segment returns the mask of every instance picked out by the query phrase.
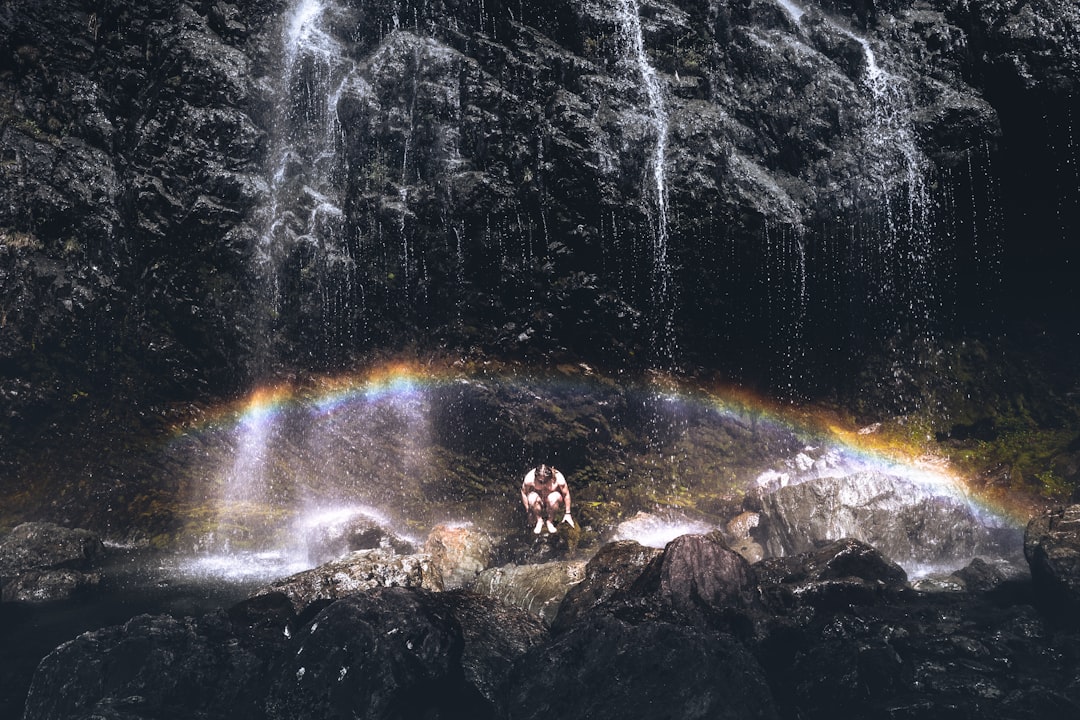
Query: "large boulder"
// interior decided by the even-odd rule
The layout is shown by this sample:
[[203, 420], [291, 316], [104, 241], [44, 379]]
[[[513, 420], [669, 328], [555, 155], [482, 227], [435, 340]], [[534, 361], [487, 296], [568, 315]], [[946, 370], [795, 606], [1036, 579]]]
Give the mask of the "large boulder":
[[122, 625], [85, 633], [59, 647], [40, 662], [26, 701], [25, 720], [89, 720], [96, 717], [111, 720], [150, 720], [154, 718], [186, 717], [219, 720], [263, 717], [261, 708], [269, 688], [268, 677], [286, 637], [279, 632], [254, 636], [236, 635], [227, 619], [216, 614], [199, 619], [141, 615]]
[[103, 545], [99, 536], [87, 530], [66, 528], [52, 523], [31, 522], [19, 525], [0, 541], [0, 577], [13, 577], [30, 570], [59, 569], [64, 568], [82, 571], [89, 570], [93, 564], [103, 553]]
[[663, 551], [645, 548], [634, 541], [618, 541], [605, 546], [586, 566], [584, 580], [568, 592], [552, 625], [553, 631], [562, 632], [593, 612], [613, 612], [623, 617], [663, 619], [742, 634], [749, 631], [752, 612], [758, 608], [756, 576], [749, 563], [725, 544], [720, 533], [714, 532], [707, 535], [684, 535], [673, 539]]
[[507, 717], [523, 720], [547, 718], [597, 720], [633, 718], [730, 719], [777, 718], [768, 684], [752, 653], [731, 638], [691, 626], [657, 621], [631, 623], [603, 613], [592, 616], [560, 636], [557, 640], [521, 657], [509, 676]]
[[38, 667], [26, 705], [26, 720], [152, 720], [181, 717], [214, 720], [452, 717], [494, 718], [509, 670], [517, 659], [548, 637], [539, 619], [490, 597], [463, 592], [433, 593], [413, 588], [380, 588], [331, 603], [299, 629], [284, 633], [276, 623], [252, 622], [260, 610], [279, 617], [289, 614], [289, 607], [276, 607], [267, 595], [258, 609], [249, 600], [242, 610], [193, 618], [141, 615], [121, 625], [86, 633], [54, 650]]
[[753, 566], [760, 585], [760, 594], [768, 606], [775, 611], [800, 606], [809, 606], [834, 610], [847, 608], [853, 605], [873, 605], [907, 588], [907, 574], [901, 567], [884, 556], [875, 548], [855, 539], [845, 538], [795, 556], [765, 559]]
[[685, 535], [675, 539], [665, 549], [659, 568], [659, 595], [676, 610], [691, 616], [700, 613], [723, 613], [732, 609], [746, 609], [755, 605], [756, 575], [747, 560], [727, 546], [718, 532], [705, 535]]
[[759, 492], [748, 500], [759, 512], [766, 556], [792, 555], [809, 551], [821, 543], [851, 537], [872, 545], [885, 555], [899, 563], [945, 563], [998, 552], [993, 534], [981, 521], [969, 505], [946, 492], [897, 477], [876, 473], [859, 473], [838, 477], [823, 477], [780, 488], [774, 492]]
[[1073, 616], [1080, 611], [1080, 504], [1075, 504], [1045, 513], [1032, 519], [1027, 526], [1024, 538], [1024, 552], [1031, 569], [1032, 581], [1041, 601], [1064, 616]]
[[388, 550], [374, 549], [353, 552], [338, 560], [288, 577], [258, 589], [252, 594], [253, 598], [268, 595], [283, 595], [288, 598], [296, 614], [300, 615], [313, 606], [379, 587], [414, 587], [435, 590], [443, 589], [441, 575], [432, 564], [429, 556], [423, 554], [402, 556]]
[[99, 573], [85, 573], [68, 569], [32, 570], [22, 574], [3, 585], [1, 598], [2, 602], [17, 602], [40, 603], [65, 599], [77, 596], [96, 589], [100, 585], [101, 577]]
[[547, 635], [538, 619], [489, 597], [459, 593], [431, 593], [409, 588], [383, 588], [346, 598], [328, 606], [297, 635], [267, 701], [267, 716], [273, 720], [329, 720], [337, 718], [492, 717], [497, 693], [512, 662]]
[[495, 597], [507, 604], [519, 607], [540, 617], [549, 626], [558, 614], [561, 603], [567, 592], [585, 577], [587, 562], [579, 561], [556, 561], [535, 565], [507, 565], [483, 571], [470, 586], [473, 591]]
[[620, 593], [628, 593], [648, 569], [662, 554], [662, 550], [643, 546], [634, 540], [622, 540], [607, 544], [598, 551], [585, 566], [583, 579], [567, 592], [560, 605], [556, 616], [552, 623], [552, 629], [556, 632], [567, 629], [589, 612]]
[[91, 570], [104, 553], [104, 547], [99, 536], [87, 530], [66, 528], [55, 524], [33, 522], [19, 525], [0, 541], [0, 583], [3, 602], [15, 601], [38, 603], [66, 599], [97, 587], [101, 576]]

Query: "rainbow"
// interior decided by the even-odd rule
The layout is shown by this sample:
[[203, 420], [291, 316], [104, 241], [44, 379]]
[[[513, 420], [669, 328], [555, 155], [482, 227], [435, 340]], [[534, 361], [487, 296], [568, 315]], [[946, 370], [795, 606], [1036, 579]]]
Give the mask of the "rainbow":
[[627, 373], [603, 374], [585, 365], [566, 365], [543, 370], [505, 363], [419, 362], [397, 361], [334, 376], [319, 376], [256, 388], [244, 397], [199, 410], [174, 427], [174, 438], [270, 423], [282, 413], [308, 413], [317, 418], [326, 418], [348, 406], [388, 399], [418, 398], [431, 389], [457, 383], [514, 384], [560, 392], [589, 393], [599, 384], [656, 397], [676, 408], [692, 406], [726, 416], [765, 424], [789, 431], [811, 443], [834, 447], [853, 463], [938, 486], [945, 491], [963, 498], [983, 513], [1012, 526], [1022, 526], [1037, 511], [1033, 501], [977, 486], [955, 470], [948, 461], [914, 440], [873, 428], [857, 428], [823, 409], [778, 403], [741, 389], [652, 373], [636, 376]]

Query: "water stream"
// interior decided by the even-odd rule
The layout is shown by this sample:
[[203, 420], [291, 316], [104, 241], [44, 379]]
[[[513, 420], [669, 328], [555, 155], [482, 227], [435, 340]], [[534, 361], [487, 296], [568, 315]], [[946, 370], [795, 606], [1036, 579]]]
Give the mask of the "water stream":
[[[261, 287], [258, 307], [254, 308], [259, 326], [253, 360], [253, 374], [258, 382], [272, 375], [282, 359], [276, 347], [280, 335], [293, 331], [278, 324], [285, 302], [304, 302], [318, 309], [319, 328], [299, 328], [299, 332], [325, 354], [335, 345], [348, 344], [352, 331], [348, 318], [356, 267], [345, 238], [344, 203], [340, 180], [343, 160], [341, 130], [336, 107], [356, 68], [331, 28], [341, 9], [325, 0], [294, 0], [283, 20], [281, 35], [280, 75], [275, 84], [273, 108], [270, 119], [270, 159], [267, 200], [259, 212], [262, 228], [254, 253], [254, 272]], [[281, 429], [272, 410], [273, 398], [257, 390], [237, 428], [233, 460], [222, 470], [218, 544], [228, 551], [236, 533], [230, 530], [247, 525], [252, 515], [265, 515], [265, 507], [281, 497], [267, 450]]]
[[655, 321], [652, 345], [663, 365], [672, 365], [676, 354], [673, 326], [673, 313], [671, 293], [672, 269], [668, 258], [669, 228], [668, 208], [667, 153], [669, 126], [668, 113], [663, 93], [663, 85], [647, 54], [637, 0], [619, 0], [617, 11], [629, 63], [635, 68], [646, 103], [646, 112], [654, 137], [649, 166], [651, 184], [650, 201], [653, 212], [654, 227], [652, 249], [652, 298]]
[[[873, 198], [882, 221], [852, 229], [851, 245], [854, 251], [864, 256], [858, 269], [867, 274], [869, 282], [865, 302], [880, 309], [886, 340], [897, 339], [905, 327], [908, 334], [903, 344], [920, 348], [933, 346], [932, 322], [937, 306], [938, 289], [935, 274], [939, 260], [935, 246], [936, 230], [933, 217], [934, 200], [927, 177], [931, 164], [920, 149], [912, 123], [914, 103], [910, 96], [907, 79], [884, 69], [870, 40], [827, 15], [821, 15], [824, 28], [856, 43], [862, 50], [864, 62], [859, 82], [867, 99], [867, 110], [862, 123], [862, 136], [870, 171], [862, 186], [852, 191], [857, 198]], [[801, 32], [806, 9], [790, 0], [777, 0]]]
[[[345, 217], [339, 177], [342, 171], [341, 132], [336, 107], [356, 68], [330, 30], [333, 19], [340, 11], [334, 4], [318, 0], [294, 0], [285, 18], [281, 36], [281, 66], [274, 93], [273, 110], [270, 120], [271, 140], [267, 200], [259, 212], [262, 228], [254, 254], [256, 275], [262, 287], [262, 308], [256, 308], [262, 326], [254, 360], [256, 376], [265, 375], [278, 359], [273, 348], [276, 335], [284, 330], [277, 323], [284, 302], [296, 302], [295, 289], [315, 295], [322, 314], [320, 327], [306, 330], [309, 337], [327, 347], [349, 339], [338, 334], [349, 332], [348, 326], [339, 322], [347, 313], [356, 266], [345, 239]], [[295, 266], [300, 264], [302, 280], [297, 278]]]

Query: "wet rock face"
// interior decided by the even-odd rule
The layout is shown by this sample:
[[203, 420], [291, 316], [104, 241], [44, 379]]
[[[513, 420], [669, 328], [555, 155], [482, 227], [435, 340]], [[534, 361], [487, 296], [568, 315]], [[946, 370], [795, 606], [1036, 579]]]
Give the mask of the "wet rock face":
[[1024, 540], [1024, 553], [1030, 565], [1033, 582], [1044, 594], [1051, 608], [1066, 618], [1073, 617], [1080, 607], [1080, 505], [1070, 505], [1033, 519], [1026, 528]]
[[797, 554], [814, 548], [820, 542], [852, 537], [873, 545], [889, 557], [901, 563], [932, 563], [998, 552], [992, 534], [974, 514], [966, 503], [899, 478], [865, 474], [821, 478], [781, 488], [771, 493], [761, 493], [749, 501], [760, 511], [763, 542], [768, 555]]
[[[326, 29], [355, 71], [331, 98], [311, 98], [319, 113], [336, 112], [341, 135], [334, 175], [345, 223], [329, 249], [298, 242], [277, 279], [295, 295], [276, 318], [270, 353], [287, 364], [318, 367], [422, 328], [435, 340], [507, 352], [564, 351], [614, 364], [635, 362], [670, 308], [657, 305], [652, 289], [659, 273], [672, 272], [675, 333], [690, 356], [717, 359], [702, 330], [720, 330], [729, 343], [762, 323], [738, 324], [740, 306], [719, 311], [719, 295], [689, 289], [731, 287], [724, 302], [758, 306], [754, 288], [733, 276], [711, 244], [723, 237], [740, 263], [761, 255], [763, 227], [801, 229], [851, 203], [862, 189], [905, 184], [907, 173], [872, 136], [876, 103], [864, 82], [868, 60], [854, 32], [862, 33], [910, 96], [913, 134], [927, 157], [954, 160], [983, 147], [999, 132], [995, 114], [969, 65], [975, 48], [979, 67], [1013, 67], [1012, 77], [1064, 87], [1074, 52], [1068, 42], [1076, 11], [1050, 3], [969, 3], [811, 2], [799, 23], [774, 1], [636, 3], [637, 20], [612, 2], [336, 3]], [[75, 0], [8, 2], [0, 13], [0, 82], [3, 86], [0, 230], [3, 234], [5, 321], [0, 324], [0, 359], [30, 362], [35, 348], [55, 351], [44, 368], [56, 371], [67, 361], [116, 383], [111, 359], [138, 354], [144, 381], [162, 377], [189, 391], [207, 380], [225, 383], [266, 340], [250, 313], [258, 279], [252, 256], [264, 226], [274, 125], [287, 3], [150, 1], [136, 6]], [[671, 269], [643, 249], [657, 236], [656, 149], [663, 140], [667, 195]], [[351, 268], [336, 287], [311, 278], [338, 260]], [[314, 88], [319, 63], [301, 58], [298, 87]], [[308, 196], [284, 223], [300, 227], [315, 201]], [[320, 331], [356, 328], [329, 351]], [[642, 78], [654, 71], [662, 107], [651, 101]], [[330, 317], [329, 296], [342, 310]]]
[[270, 596], [283, 595], [288, 598], [296, 614], [300, 615], [313, 606], [378, 587], [414, 587], [435, 590], [443, 590], [442, 577], [429, 556], [421, 554], [400, 556], [392, 551], [376, 549], [351, 553], [340, 559], [297, 574], [271, 584], [257, 591], [256, 596]]
[[541, 564], [524, 566], [510, 565], [487, 569], [480, 573], [470, 585], [472, 591], [497, 598], [504, 603], [521, 608], [541, 618], [546, 625], [551, 625], [560, 611], [562, 601], [568, 592], [584, 579], [586, 561], [556, 561]]
[[913, 592], [901, 569], [867, 544], [847, 538], [806, 553], [748, 565], [715, 535], [681, 537], [660, 551], [625, 540], [603, 547], [586, 569], [586, 579], [568, 594], [551, 633], [535, 614], [467, 591], [431, 592], [419, 588], [375, 587], [313, 605], [298, 616], [283, 593], [258, 595], [228, 610], [198, 619], [142, 616], [123, 625], [85, 634], [55, 650], [38, 668], [25, 712], [28, 719], [202, 717], [212, 720], [231, 718], [550, 718], [687, 717], [692, 718], [981, 717], [1075, 716], [1080, 709], [1076, 631], [1052, 621], [1028, 602], [1044, 592], [1041, 585], [1000, 592], [1005, 581], [977, 562], [960, 572], [969, 592]]
[[91, 590], [100, 583], [100, 576], [93, 571], [104, 552], [101, 538], [88, 530], [66, 528], [50, 523], [25, 523], [18, 526], [0, 540], [0, 582], [3, 602], [46, 602], [66, 599]]

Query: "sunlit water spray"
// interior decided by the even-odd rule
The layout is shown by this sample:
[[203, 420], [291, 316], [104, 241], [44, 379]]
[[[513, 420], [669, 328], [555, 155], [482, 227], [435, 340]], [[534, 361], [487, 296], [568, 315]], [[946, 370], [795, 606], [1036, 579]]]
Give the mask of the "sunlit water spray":
[[406, 514], [402, 498], [414, 497], [430, 466], [427, 398], [422, 389], [401, 378], [392, 381], [315, 396], [289, 388], [258, 391], [242, 405], [233, 424], [218, 431], [228, 463], [223, 492], [218, 502], [216, 527], [200, 542], [207, 550], [192, 566], [196, 571], [238, 578], [274, 572], [295, 571], [328, 560], [327, 552], [349, 550], [348, 535], [368, 533], [388, 546], [403, 547], [420, 542], [399, 528]]
[[[252, 372], [257, 378], [267, 376], [280, 361], [277, 350], [285, 282], [291, 295], [313, 293], [319, 298], [307, 306], [321, 308], [321, 329], [304, 328], [307, 337], [326, 348], [344, 339], [339, 334], [351, 332], [347, 321], [355, 266], [344, 238], [345, 222], [339, 185], [341, 130], [337, 114], [337, 104], [356, 68], [331, 30], [342, 11], [333, 3], [320, 0], [294, 0], [282, 20], [279, 75], [275, 84], [269, 130], [270, 144], [267, 199], [257, 213], [261, 229], [253, 254], [255, 274], [261, 286], [255, 310], [256, 326]], [[291, 509], [295, 492], [293, 469], [274, 458], [270, 449], [281, 442], [281, 434], [296, 432], [296, 428], [282, 425], [283, 390], [256, 390], [240, 414], [233, 441], [233, 457], [220, 472], [218, 527], [212, 542], [217, 550], [235, 553], [253, 544], [252, 535], [266, 535]], [[298, 263], [302, 266], [300, 278], [287, 277]]]
[[[940, 517], [960, 518], [973, 533], [1019, 532], [1016, 518], [972, 492], [942, 461], [875, 450], [879, 434], [846, 432], [745, 396], [690, 387], [673, 379], [626, 384], [490, 373], [475, 377], [449, 369], [420, 371], [401, 366], [372, 374], [311, 380], [303, 386], [264, 391], [183, 432], [200, 438], [180, 445], [201, 456], [218, 453], [240, 468], [247, 465], [234, 457], [237, 438], [262, 426], [288, 430], [269, 437], [260, 465], [272, 470], [273, 485], [233, 496], [246, 512], [230, 518], [236, 531], [231, 545], [214, 547], [189, 566], [189, 571], [239, 580], [285, 574], [325, 561], [316, 547], [343, 548], [337, 541], [347, 528], [379, 528], [380, 545], [421, 547], [430, 527], [456, 519], [469, 521], [497, 534], [527, 533], [516, 494], [520, 478], [538, 447], [554, 452], [557, 463], [559, 447], [585, 423], [651, 443], [618, 462], [592, 467], [563, 466], [580, 507], [577, 519], [605, 538], [628, 538], [657, 547], [682, 534], [707, 532], [724, 526], [732, 498], [763, 492], [771, 496], [810, 482], [827, 494], [816, 517], [825, 522], [818, 539], [860, 536], [859, 516], [848, 509], [869, 508], [890, 538], [916, 527], [921, 534]], [[967, 564], [972, 543], [951, 547], [948, 533], [927, 534], [928, 552], [905, 559], [906, 567]], [[629, 493], [618, 500], [619, 515], [590, 520], [588, 508], [619, 486]], [[527, 417], [543, 417], [548, 424], [565, 415], [566, 428], [547, 425], [541, 439]], [[500, 471], [493, 457], [521, 457]], [[626, 477], [609, 477], [616, 466], [626, 469]], [[595, 448], [604, 457], [613, 449]]]

